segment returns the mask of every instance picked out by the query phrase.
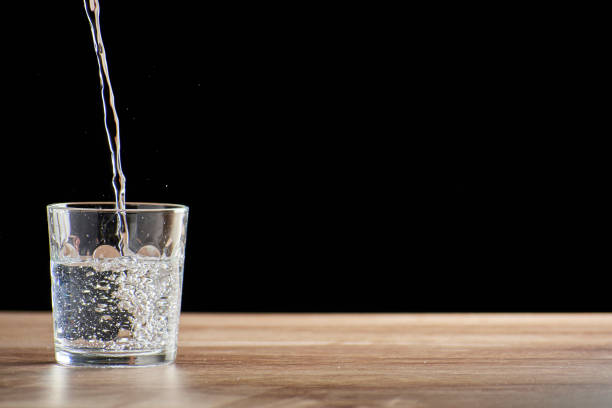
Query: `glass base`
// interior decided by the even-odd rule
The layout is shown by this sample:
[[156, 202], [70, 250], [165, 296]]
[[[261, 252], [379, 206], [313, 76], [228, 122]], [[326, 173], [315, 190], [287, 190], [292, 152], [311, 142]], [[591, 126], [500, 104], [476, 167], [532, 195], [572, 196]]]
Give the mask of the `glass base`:
[[96, 367], [147, 367], [165, 365], [173, 363], [176, 357], [176, 352], [146, 353], [107, 352], [103, 353], [79, 353], [58, 349], [55, 350], [55, 359], [59, 364], [67, 366]]

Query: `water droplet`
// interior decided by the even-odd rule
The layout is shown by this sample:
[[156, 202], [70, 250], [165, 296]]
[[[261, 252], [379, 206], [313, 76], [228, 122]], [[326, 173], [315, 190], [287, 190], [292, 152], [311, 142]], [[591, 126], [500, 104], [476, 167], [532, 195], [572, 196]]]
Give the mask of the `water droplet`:
[[105, 312], [106, 310], [107, 305], [105, 304], [97, 304], [95, 309], [94, 310], [99, 313]]
[[120, 255], [119, 251], [115, 248], [109, 245], [101, 245], [95, 249], [93, 253], [93, 258], [99, 259], [100, 258], [115, 258], [120, 256]]
[[161, 255], [161, 251], [160, 253], [159, 249], [152, 245], [145, 245], [138, 250], [137, 255], [149, 257], [160, 257]]
[[77, 250], [74, 246], [69, 243], [64, 243], [60, 251], [60, 255], [66, 257], [76, 258], [79, 255]]

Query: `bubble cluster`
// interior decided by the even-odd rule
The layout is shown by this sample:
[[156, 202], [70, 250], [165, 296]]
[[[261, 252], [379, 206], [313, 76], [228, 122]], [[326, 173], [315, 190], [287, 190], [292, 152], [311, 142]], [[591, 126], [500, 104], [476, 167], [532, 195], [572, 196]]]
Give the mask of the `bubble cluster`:
[[175, 346], [178, 328], [183, 260], [179, 258], [120, 257], [116, 258], [89, 259], [85, 261], [52, 262], [53, 304], [56, 341], [63, 349], [89, 351], [137, 351], [150, 352]]

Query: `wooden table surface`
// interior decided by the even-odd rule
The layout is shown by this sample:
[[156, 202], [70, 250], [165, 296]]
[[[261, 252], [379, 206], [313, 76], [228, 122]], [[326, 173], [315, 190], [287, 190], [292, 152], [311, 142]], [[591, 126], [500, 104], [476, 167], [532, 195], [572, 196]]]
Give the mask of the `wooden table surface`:
[[178, 358], [175, 365], [147, 368], [70, 368], [53, 364], [51, 313], [2, 312], [0, 316], [0, 407], [246, 407], [535, 407], [612, 408], [612, 314], [330, 314], [182, 314]]

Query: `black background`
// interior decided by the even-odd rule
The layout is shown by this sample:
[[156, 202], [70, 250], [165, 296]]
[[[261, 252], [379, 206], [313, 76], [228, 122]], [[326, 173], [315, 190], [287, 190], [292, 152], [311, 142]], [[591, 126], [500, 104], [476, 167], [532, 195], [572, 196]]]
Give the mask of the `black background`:
[[[410, 12], [397, 19], [394, 11], [322, 6], [202, 6], [110, 1], [102, 3], [102, 28], [121, 122], [123, 167], [127, 178], [127, 201], [173, 202], [191, 206], [183, 297], [183, 311], [596, 311], [612, 310], [605, 280], [609, 272], [607, 228], [607, 179], [600, 147], [587, 139], [595, 133], [567, 105], [581, 97], [567, 60], [558, 59], [555, 38], [521, 34], [524, 26], [498, 30], [499, 21], [491, 17], [446, 25], [453, 13]], [[88, 24], [80, 1], [22, 5], [31, 9], [4, 16], [17, 19], [5, 50], [4, 124], [2, 221], [0, 243], [3, 252], [1, 309], [50, 309], [46, 205], [51, 202], [112, 200], [110, 159], [102, 120], [97, 65]]]

